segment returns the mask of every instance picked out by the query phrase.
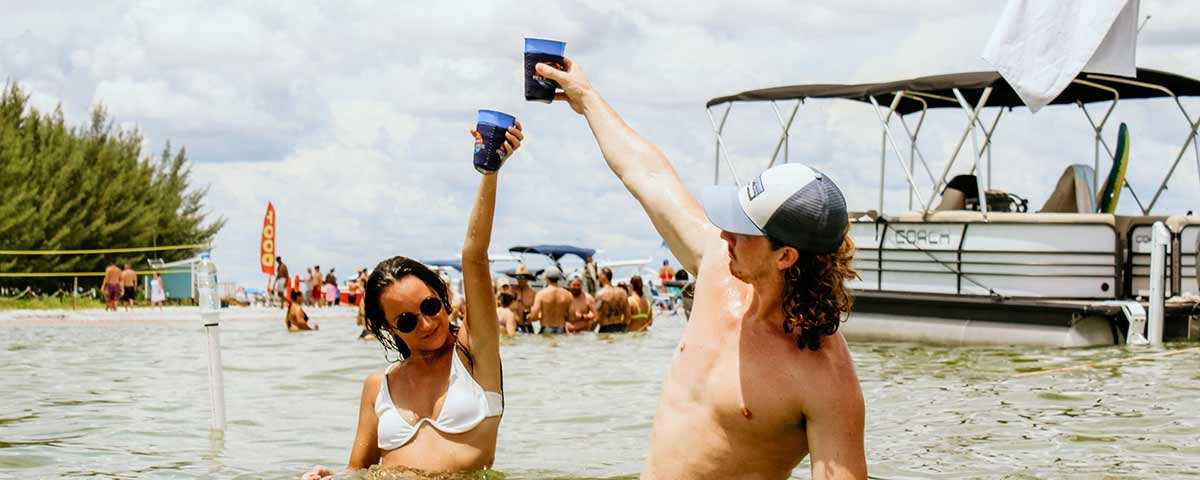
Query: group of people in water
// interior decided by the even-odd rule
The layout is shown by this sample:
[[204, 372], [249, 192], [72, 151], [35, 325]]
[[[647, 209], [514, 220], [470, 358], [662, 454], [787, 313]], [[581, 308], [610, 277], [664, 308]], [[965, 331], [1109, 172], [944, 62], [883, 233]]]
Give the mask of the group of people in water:
[[[603, 333], [636, 332], [645, 331], [653, 322], [652, 303], [647, 299], [646, 286], [639, 275], [632, 276], [627, 283], [613, 284], [613, 272], [609, 267], [601, 268], [596, 277], [599, 286], [592, 289], [596, 294], [589, 293], [585, 287], [588, 273], [572, 276], [566, 283], [565, 289], [561, 284], [563, 275], [557, 268], [551, 267], [542, 274], [546, 285], [536, 292], [530, 283], [527, 269], [519, 267], [516, 274], [516, 285], [502, 277], [496, 288], [497, 318], [501, 334], [511, 336], [521, 333], [568, 334], [592, 331]], [[534, 322], [538, 322], [538, 329], [534, 330]]]
[[[812, 478], [867, 478], [864, 448], [864, 402], [849, 350], [837, 328], [852, 305], [845, 281], [855, 276], [845, 200], [832, 179], [806, 166], [794, 163], [771, 167], [747, 185], [706, 189], [700, 200], [686, 189], [664, 154], [627, 125], [591, 85], [578, 64], [565, 57], [562, 67], [538, 63], [535, 72], [562, 88], [555, 96], [586, 120], [609, 167], [640, 203], [682, 267], [696, 275], [695, 299], [689, 319], [666, 376], [651, 431], [647, 458], [641, 476], [646, 479], [787, 478], [803, 458], [811, 456]], [[539, 321], [544, 331], [618, 330], [641, 326], [639, 314], [650, 310], [631, 280], [638, 307], [602, 273], [603, 287], [592, 300], [575, 292], [576, 279], [569, 279], [566, 289], [557, 286], [561, 272], [547, 272], [548, 287], [534, 294], [526, 309], [528, 284], [494, 288], [488, 258], [500, 172], [483, 174], [470, 216], [462, 252], [463, 322], [455, 325], [449, 286], [438, 274], [419, 262], [399, 255], [380, 262], [366, 278], [363, 301], [366, 326], [394, 362], [368, 375], [363, 383], [355, 436], [346, 469], [357, 470], [380, 464], [385, 468], [439, 472], [467, 472], [490, 468], [495, 461], [498, 433], [504, 411], [524, 405], [506, 404], [500, 352], [501, 327], [529, 330], [530, 321]], [[518, 121], [506, 133], [500, 156], [508, 159], [525, 136]], [[331, 479], [331, 469], [317, 465], [303, 479]]]

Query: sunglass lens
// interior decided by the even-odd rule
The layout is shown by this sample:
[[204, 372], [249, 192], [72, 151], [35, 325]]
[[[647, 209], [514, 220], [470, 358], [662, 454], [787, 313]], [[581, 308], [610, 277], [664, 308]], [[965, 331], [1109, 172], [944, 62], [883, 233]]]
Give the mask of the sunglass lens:
[[422, 301], [420, 305], [420, 310], [423, 315], [428, 316], [436, 315], [442, 308], [442, 303], [437, 297], [429, 297]]
[[418, 320], [416, 315], [411, 313], [403, 313], [398, 318], [396, 328], [402, 333], [411, 333], [415, 328]]

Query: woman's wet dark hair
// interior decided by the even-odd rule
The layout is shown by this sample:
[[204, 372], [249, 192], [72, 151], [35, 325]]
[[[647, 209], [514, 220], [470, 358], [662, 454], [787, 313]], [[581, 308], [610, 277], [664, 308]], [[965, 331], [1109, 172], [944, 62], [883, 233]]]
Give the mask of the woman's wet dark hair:
[[515, 296], [508, 292], [501, 292], [498, 297], [498, 300], [501, 307], [508, 308], [515, 300]]
[[[414, 276], [423, 282], [441, 301], [446, 312], [449, 313], [451, 306], [448, 286], [437, 273], [415, 260], [401, 256], [396, 256], [378, 263], [367, 279], [365, 291], [364, 306], [367, 329], [379, 340], [385, 351], [385, 359], [389, 351], [396, 351], [402, 360], [412, 355], [411, 349], [398, 337], [388, 329], [388, 322], [380, 299], [384, 290], [407, 276]], [[469, 364], [473, 364], [472, 358], [465, 346], [458, 342], [457, 333], [459, 327], [450, 324], [450, 334], [455, 337], [455, 343], [464, 352]]]
[[632, 290], [640, 297], [644, 297], [644, 286], [642, 278], [638, 275], [635, 275], [630, 278], [629, 284]]

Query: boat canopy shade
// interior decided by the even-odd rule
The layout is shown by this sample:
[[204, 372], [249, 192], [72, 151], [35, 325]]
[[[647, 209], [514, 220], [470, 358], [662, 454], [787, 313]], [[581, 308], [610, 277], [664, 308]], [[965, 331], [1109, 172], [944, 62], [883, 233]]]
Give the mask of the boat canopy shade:
[[499, 271], [499, 273], [515, 279], [519, 279], [523, 278], [528, 279], [533, 279], [541, 275], [544, 271], [544, 269], [538, 269], [532, 270], [527, 273], [517, 273], [517, 268], [513, 268], [509, 269]]
[[[928, 108], [960, 107], [952, 90], [958, 89], [969, 103], [976, 105], [985, 87], [994, 87], [986, 106], [993, 107], [1020, 107], [1025, 105], [1009, 84], [996, 71], [986, 71], [928, 76], [891, 82], [860, 84], [816, 84], [785, 86], [754, 90], [712, 99], [707, 103], [708, 107], [731, 102], [794, 100], [809, 98], [841, 98], [865, 102], [873, 95], [880, 105], [890, 105], [896, 91], [903, 91], [918, 95], [928, 103]], [[1088, 103], [1114, 100], [1110, 91], [1079, 83], [1084, 81], [1103, 85], [1117, 90], [1122, 100], [1129, 99], [1194, 96], [1200, 96], [1200, 81], [1171, 73], [1139, 67], [1136, 78], [1082, 72], [1051, 104], [1063, 104]], [[906, 95], [897, 107], [897, 113], [904, 115], [922, 110], [922, 103]], [[1169, 93], [1161, 89], [1109, 80], [1105, 78], [1132, 80], [1165, 88]]]
[[462, 264], [461, 260], [429, 260], [421, 262], [427, 266], [432, 267], [452, 268], [459, 271], [462, 271]]
[[533, 246], [515, 246], [509, 249], [509, 253], [525, 254], [530, 253], [544, 255], [549, 257], [556, 262], [566, 255], [573, 255], [578, 257], [583, 260], [594, 255], [596, 250], [592, 249], [565, 245], [535, 245]]

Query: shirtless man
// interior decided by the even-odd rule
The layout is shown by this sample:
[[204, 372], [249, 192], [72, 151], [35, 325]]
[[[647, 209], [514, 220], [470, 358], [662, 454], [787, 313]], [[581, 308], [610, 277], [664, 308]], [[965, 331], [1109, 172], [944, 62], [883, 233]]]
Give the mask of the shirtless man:
[[567, 324], [567, 329], [568, 333], [574, 333], [588, 331], [592, 331], [596, 315], [596, 307], [594, 298], [584, 290], [583, 281], [578, 277], [574, 277], [568, 284], [568, 291], [572, 297], [572, 304], [574, 321]]
[[843, 195], [827, 177], [797, 163], [773, 167], [745, 186], [706, 189], [704, 206], [685, 188], [663, 152], [633, 131], [590, 85], [580, 66], [567, 59], [565, 71], [538, 63], [537, 73], [560, 84], [565, 91], [557, 95], [587, 120], [608, 165], [639, 202], [684, 269], [697, 273], [695, 304], [665, 381], [652, 429], [650, 449], [642, 479], [785, 479], [806, 456], [811, 456], [811, 476], [815, 479], [867, 477], [864, 449], [864, 402], [848, 348], [837, 328], [851, 301], [844, 282], [855, 275], [852, 267], [853, 243], [846, 234], [847, 216]]
[[131, 264], [126, 263], [123, 270], [121, 271], [120, 278], [122, 286], [122, 298], [126, 303], [126, 310], [129, 310], [134, 304], [136, 298], [137, 278], [136, 272], [132, 269]]
[[598, 278], [601, 288], [597, 295], [597, 305], [599, 333], [614, 333], [625, 332], [630, 319], [628, 295], [623, 289], [613, 286], [612, 282], [613, 274], [611, 268], [605, 267], [600, 270]]
[[123, 292], [121, 278], [121, 270], [115, 263], [111, 263], [106, 267], [103, 279], [102, 290], [106, 305], [105, 311], [109, 310], [116, 311], [118, 303], [122, 296]]
[[546, 287], [536, 294], [529, 318], [540, 322], [540, 328], [539, 333], [548, 334], [559, 334], [566, 333], [566, 324], [574, 320], [573, 302], [570, 293], [558, 285], [562, 275], [556, 268], [550, 267], [545, 273]]
[[514, 311], [517, 315], [517, 332], [533, 334], [534, 332], [532, 324], [531, 312], [532, 308], [535, 303], [536, 292], [529, 283], [529, 270], [523, 265], [519, 265], [516, 270], [517, 280], [517, 285], [514, 292], [516, 299], [514, 303]]
[[274, 286], [275, 296], [279, 298], [282, 308], [287, 309], [289, 301], [287, 283], [290, 278], [288, 268], [283, 262], [281, 256], [276, 256], [276, 275], [274, 281]]

